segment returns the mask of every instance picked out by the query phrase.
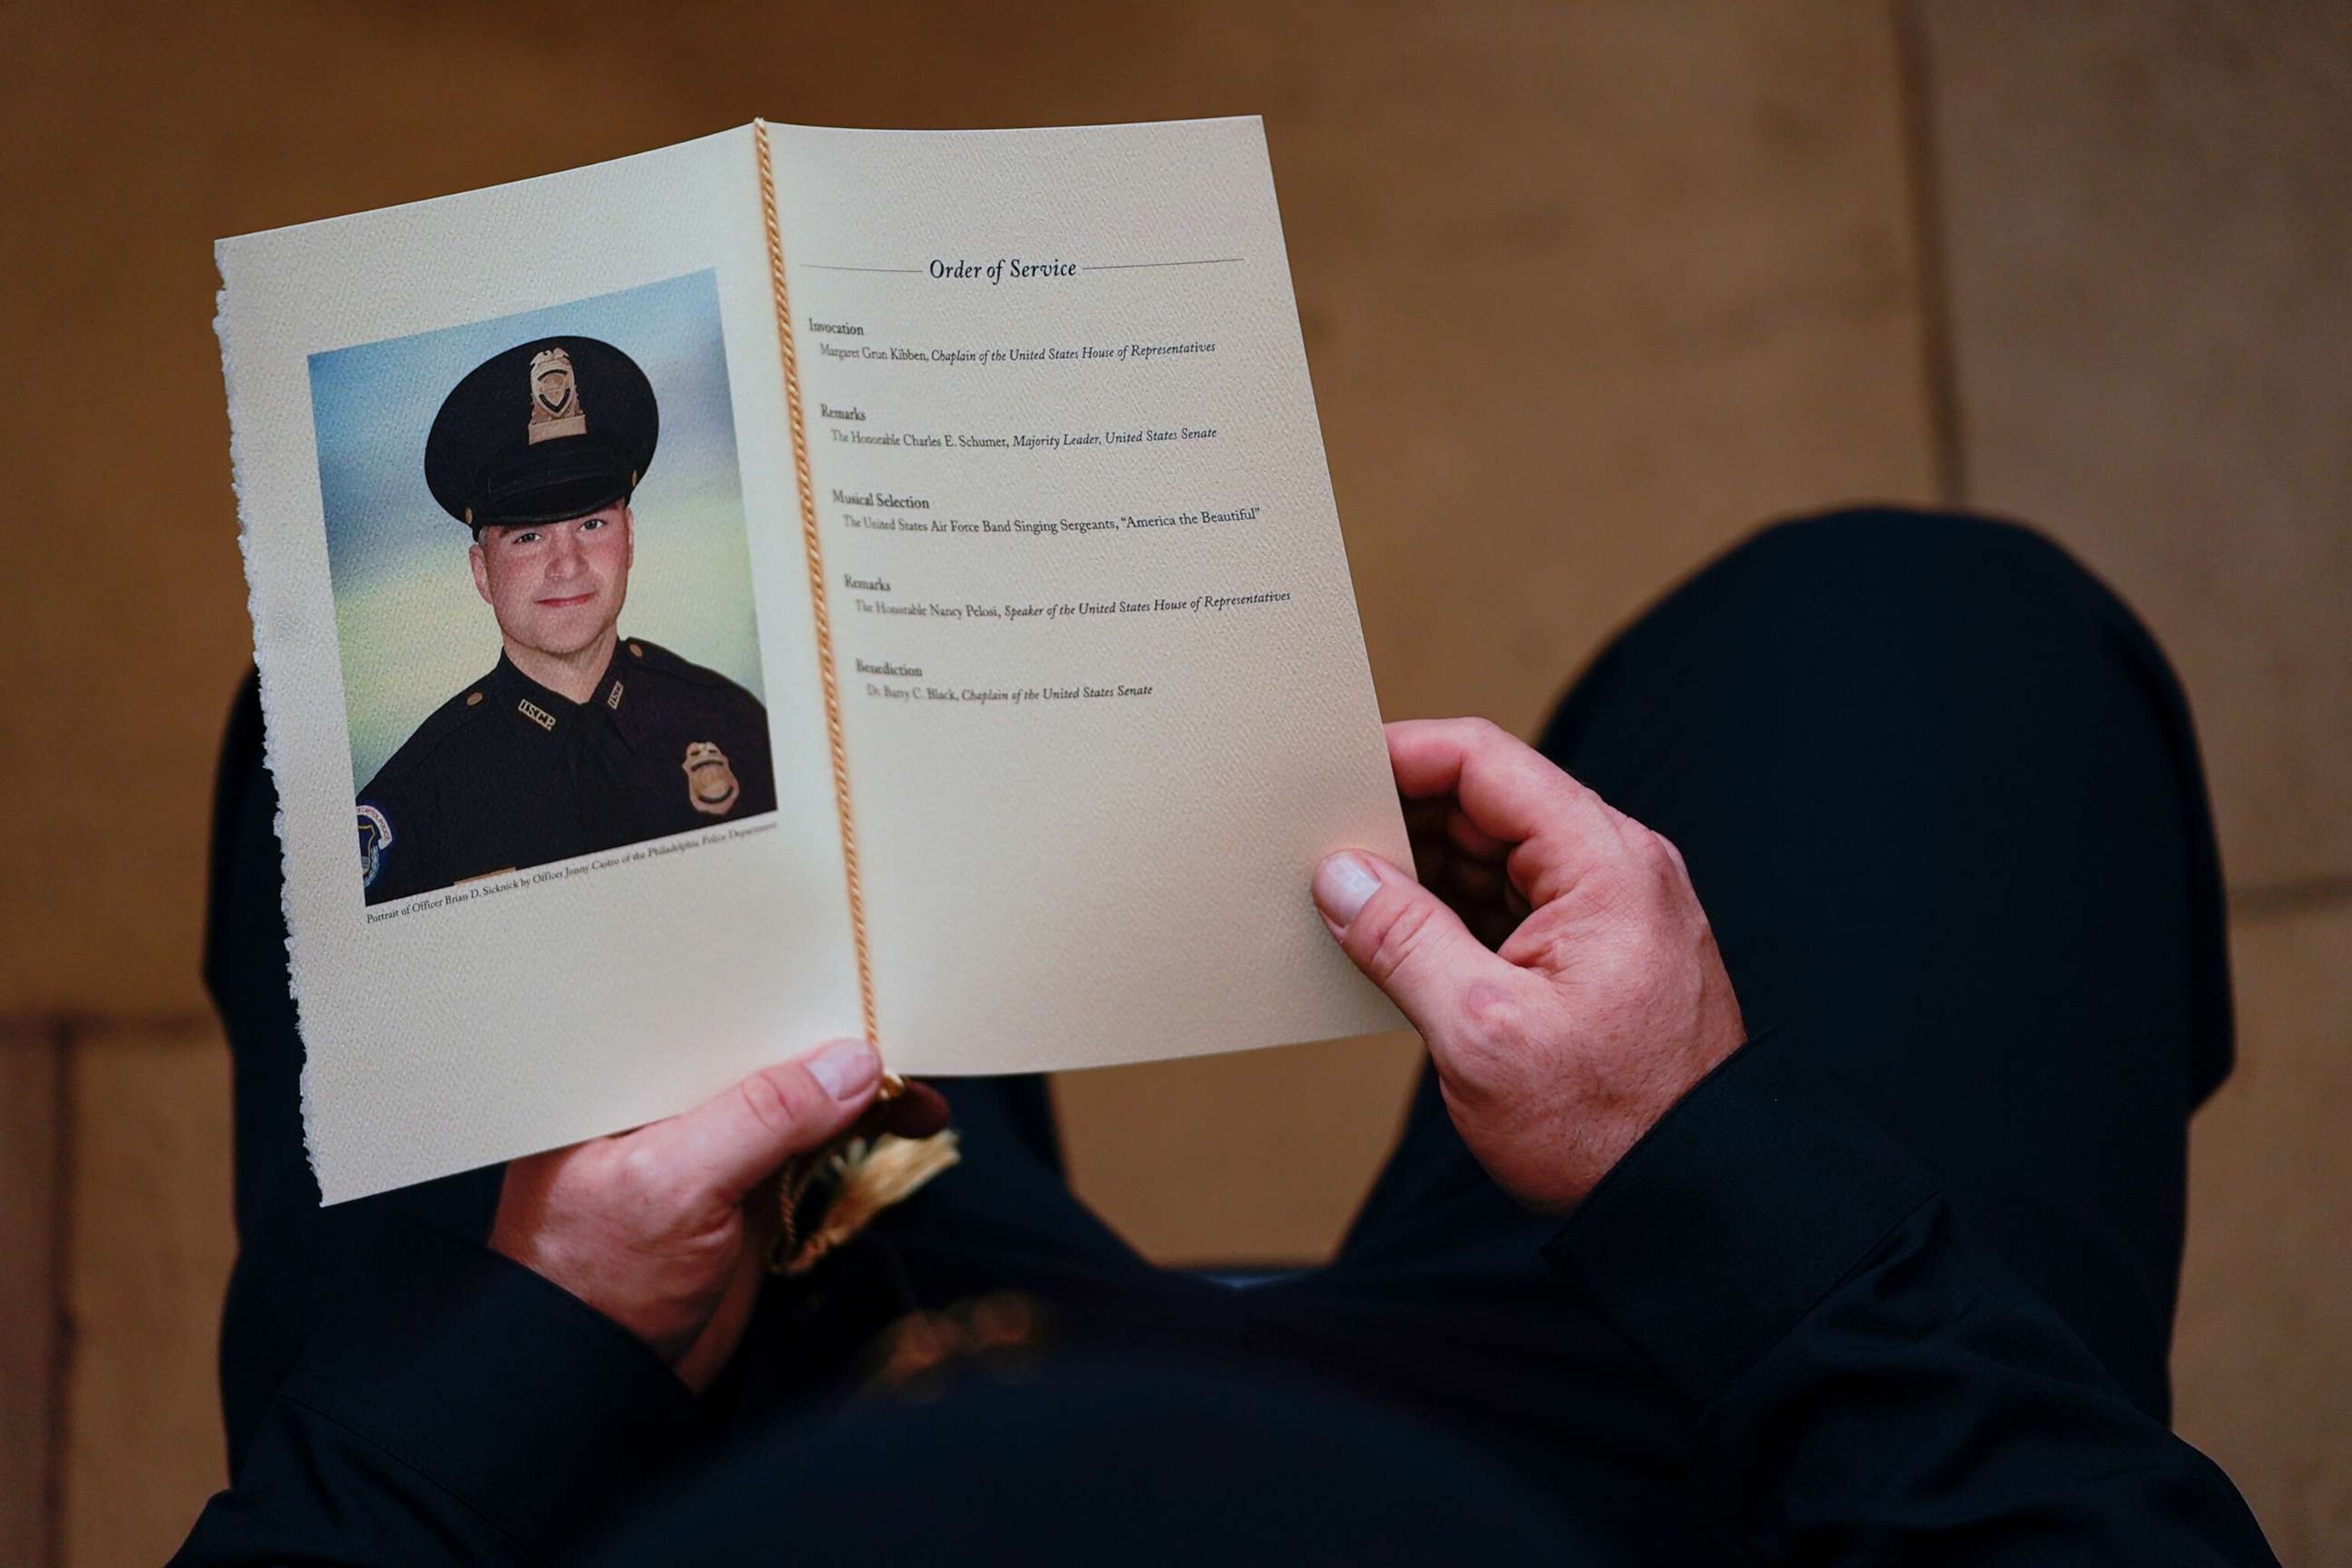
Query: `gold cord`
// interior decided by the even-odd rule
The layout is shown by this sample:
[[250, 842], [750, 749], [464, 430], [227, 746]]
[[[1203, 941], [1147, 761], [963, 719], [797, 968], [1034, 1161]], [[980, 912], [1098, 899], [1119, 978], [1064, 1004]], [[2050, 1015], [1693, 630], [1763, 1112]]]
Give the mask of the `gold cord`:
[[[758, 178], [781, 354], [829, 744], [865, 1036], [879, 1050], [877, 1003], [870, 960], [843, 726], [814, 486], [804, 432], [799, 375], [778, 215], [769, 132], [764, 121], [753, 121]], [[904, 1087], [894, 1075], [885, 1074], [884, 1099], [894, 1098]]]
[[[802, 527], [865, 1036], [880, 1050], [879, 1032], [815, 496], [805, 436], [795, 342], [782, 243], [768, 126], [759, 120], [753, 125], [757, 170]], [[952, 1132], [924, 1140], [850, 1140], [788, 1161], [780, 1176], [781, 1234], [767, 1261], [775, 1273], [801, 1273], [870, 1221], [877, 1212], [912, 1192], [957, 1160]], [[821, 1179], [829, 1188], [822, 1208], [803, 1235], [802, 1209]], [[890, 1100], [905, 1091], [904, 1082], [885, 1069], [878, 1100]]]

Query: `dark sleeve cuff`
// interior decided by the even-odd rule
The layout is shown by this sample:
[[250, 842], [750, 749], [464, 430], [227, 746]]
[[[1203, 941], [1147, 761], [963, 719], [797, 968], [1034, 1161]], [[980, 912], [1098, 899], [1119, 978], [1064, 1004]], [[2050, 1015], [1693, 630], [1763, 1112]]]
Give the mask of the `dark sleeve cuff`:
[[1597, 1186], [1543, 1250], [1547, 1260], [1688, 1397], [1706, 1405], [1782, 1338], [1906, 1217], [1937, 1193], [1937, 1184], [1914, 1159], [1800, 1060], [1785, 1037], [1759, 1038], [1732, 1056], [1675, 1106]]
[[609, 1508], [634, 1496], [706, 1432], [701, 1405], [647, 1346], [561, 1288], [488, 1248], [450, 1238], [421, 1224], [387, 1226], [384, 1248], [369, 1281], [311, 1343], [281, 1395], [357, 1434], [456, 1499], [528, 1552], [552, 1552]]

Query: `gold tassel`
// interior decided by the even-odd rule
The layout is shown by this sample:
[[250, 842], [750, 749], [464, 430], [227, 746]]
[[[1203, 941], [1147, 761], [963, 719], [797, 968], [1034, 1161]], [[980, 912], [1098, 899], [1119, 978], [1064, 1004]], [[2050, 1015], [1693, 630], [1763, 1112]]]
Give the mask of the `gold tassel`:
[[[765, 1261], [771, 1273], [796, 1277], [808, 1271], [828, 1253], [863, 1230], [885, 1209], [907, 1198], [961, 1160], [956, 1134], [952, 1128], [919, 1140], [885, 1133], [870, 1140], [861, 1138], [793, 1162], [785, 1171], [780, 1191], [781, 1230]], [[814, 1224], [805, 1224], [801, 1216], [812, 1192], [822, 1185], [828, 1188]]]

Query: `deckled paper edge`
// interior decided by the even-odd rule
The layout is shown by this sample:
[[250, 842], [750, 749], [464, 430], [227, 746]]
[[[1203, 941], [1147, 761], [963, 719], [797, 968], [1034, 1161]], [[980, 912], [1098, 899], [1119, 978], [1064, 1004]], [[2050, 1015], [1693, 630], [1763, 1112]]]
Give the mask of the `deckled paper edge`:
[[245, 487], [247, 468], [244, 429], [230, 317], [230, 289], [226, 255], [226, 241], [215, 242], [215, 269], [222, 282], [215, 298], [215, 331], [219, 343], [230, 429], [231, 487], [238, 519], [238, 547], [247, 585], [247, 607], [263, 719], [264, 760], [277, 795], [272, 823], [280, 852], [279, 903], [286, 931], [288, 971], [302, 1064], [299, 1076], [299, 1110], [303, 1129], [303, 1158], [318, 1192], [325, 1191], [311, 1137], [313, 1074], [305, 1017], [300, 954], [295, 941], [292, 882], [285, 789], [280, 782], [280, 752], [273, 717], [271, 636], [263, 609], [257, 545]]

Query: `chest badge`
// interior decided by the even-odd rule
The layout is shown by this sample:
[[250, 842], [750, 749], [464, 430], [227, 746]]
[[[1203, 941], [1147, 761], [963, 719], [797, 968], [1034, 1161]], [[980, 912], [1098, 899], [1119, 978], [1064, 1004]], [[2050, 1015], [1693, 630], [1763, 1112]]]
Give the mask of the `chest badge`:
[[697, 812], [715, 816], [727, 815], [738, 799], [741, 791], [727, 757], [718, 745], [709, 742], [694, 742], [687, 747], [682, 766], [686, 775], [690, 804]]

